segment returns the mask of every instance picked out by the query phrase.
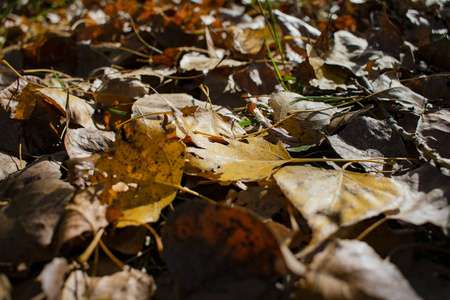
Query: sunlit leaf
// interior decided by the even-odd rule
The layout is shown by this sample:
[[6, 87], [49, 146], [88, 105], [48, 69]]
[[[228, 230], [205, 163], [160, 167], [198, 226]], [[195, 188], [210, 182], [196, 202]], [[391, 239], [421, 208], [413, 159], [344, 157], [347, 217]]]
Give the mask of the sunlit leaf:
[[211, 179], [227, 182], [228, 181], [254, 181], [263, 179], [269, 177], [274, 171], [277, 168], [291, 159], [288, 153], [280, 144], [276, 145], [272, 144], [261, 138], [257, 138], [253, 137], [244, 142], [233, 140], [227, 145], [211, 142], [205, 139], [201, 139], [200, 148], [190, 147], [187, 148], [188, 155], [186, 172]]
[[109, 204], [112, 209], [120, 210], [123, 214], [119, 221], [118, 226], [137, 225], [158, 220], [160, 211], [174, 199], [181, 181], [185, 159], [185, 145], [177, 140], [167, 140], [163, 129], [157, 121], [140, 119], [136, 122], [125, 125], [123, 135], [118, 135], [115, 142], [101, 157], [94, 166], [104, 174], [104, 189], [100, 197], [103, 203]]
[[343, 170], [329, 170], [308, 166], [286, 166], [277, 171], [273, 176], [286, 196], [298, 209], [308, 222], [313, 231], [313, 242], [322, 241], [338, 230], [339, 226], [347, 226], [368, 218], [376, 216], [384, 212], [398, 208], [403, 200], [402, 187], [388, 178], [368, 174], [356, 173]]
[[332, 117], [338, 110], [329, 105], [321, 102], [317, 102], [302, 100], [302, 96], [296, 93], [280, 91], [271, 94], [269, 102], [274, 111], [274, 119], [278, 122], [285, 119], [292, 114], [296, 115], [286, 120], [281, 123], [281, 127], [285, 129], [293, 136], [297, 138], [304, 144], [319, 144], [326, 135], [326, 126], [329, 125]]

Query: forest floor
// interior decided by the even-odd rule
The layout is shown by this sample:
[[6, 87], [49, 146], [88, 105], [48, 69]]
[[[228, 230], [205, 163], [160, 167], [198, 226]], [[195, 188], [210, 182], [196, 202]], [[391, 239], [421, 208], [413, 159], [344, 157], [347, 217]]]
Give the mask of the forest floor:
[[447, 299], [450, 292], [450, 72], [450, 4], [445, 0], [377, 1], [367, 0], [243, 1], [207, 0], [199, 1], [28, 0], [0, 2], [0, 247], [0, 299], [420, 299]]

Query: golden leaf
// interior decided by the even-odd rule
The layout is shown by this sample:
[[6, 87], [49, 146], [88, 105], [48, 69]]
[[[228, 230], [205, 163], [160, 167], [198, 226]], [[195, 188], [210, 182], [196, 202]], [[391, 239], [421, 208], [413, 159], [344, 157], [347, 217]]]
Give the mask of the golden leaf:
[[96, 168], [106, 176], [104, 189], [100, 197], [103, 203], [108, 203], [114, 209], [120, 209], [123, 214], [119, 219], [118, 228], [130, 225], [139, 225], [140, 223], [153, 222], [159, 218], [160, 211], [175, 198], [182, 177], [185, 160], [185, 145], [180, 141], [166, 139], [165, 132], [158, 121], [153, 120], [139, 119], [138, 121], [124, 125], [123, 134], [116, 137], [116, 141], [108, 151], [103, 154], [96, 164]]
[[203, 149], [191, 147], [187, 147], [188, 157], [186, 168], [186, 173], [224, 182], [237, 181], [257, 181], [269, 177], [274, 171], [277, 168], [291, 159], [287, 151], [283, 148], [281, 144], [275, 145], [268, 142], [262, 138], [251, 137], [247, 139], [247, 143], [234, 140], [230, 141], [229, 146], [218, 143], [214, 143], [197, 135], [194, 142]]
[[384, 212], [398, 208], [403, 200], [403, 195], [401, 187], [389, 178], [368, 174], [356, 173], [343, 170], [329, 170], [307, 166], [286, 166], [276, 172], [274, 176], [279, 186], [286, 196], [299, 210], [308, 222], [313, 231], [313, 240], [311, 244], [324, 240], [337, 231], [340, 226], [348, 226], [368, 218], [376, 216]]

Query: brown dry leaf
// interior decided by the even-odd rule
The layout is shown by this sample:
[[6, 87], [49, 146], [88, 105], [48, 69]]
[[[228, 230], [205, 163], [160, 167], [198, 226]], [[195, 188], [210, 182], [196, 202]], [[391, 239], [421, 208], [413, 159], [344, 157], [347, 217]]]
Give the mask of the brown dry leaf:
[[[402, 140], [391, 128], [386, 121], [373, 119], [373, 118], [362, 116], [357, 118], [350, 123], [343, 129], [336, 134], [329, 137], [327, 139], [331, 146], [342, 158], [347, 159], [391, 157], [408, 157], [407, 153]], [[383, 170], [387, 166], [381, 164], [366, 162], [359, 162], [367, 171], [372, 170]], [[398, 163], [393, 167], [396, 171], [404, 164]]]
[[196, 299], [246, 299], [277, 299], [277, 292], [274, 288], [276, 279], [286, 272], [283, 256], [276, 240], [271, 232], [262, 222], [241, 210], [200, 202], [186, 202], [176, 208], [175, 212], [171, 213], [163, 229], [164, 256], [170, 273], [176, 281], [180, 288], [181, 298], [194, 294]]
[[410, 89], [400, 83], [395, 70], [393, 70], [382, 74], [372, 82], [374, 94], [372, 97], [383, 102], [382, 103], [392, 108], [393, 110], [408, 113], [423, 114], [429, 100], [424, 97], [414, 92]]
[[112, 209], [121, 211], [123, 215], [119, 220], [118, 227], [132, 225], [136, 226], [144, 223], [157, 221], [161, 210], [171, 202], [175, 197], [182, 178], [185, 161], [185, 146], [181, 141], [166, 139], [165, 131], [157, 120], [140, 119], [135, 122], [125, 125], [122, 133], [118, 133], [116, 140], [110, 148], [99, 159], [94, 167], [101, 172], [100, 181], [104, 181], [104, 190], [99, 196], [102, 202], [110, 205]]
[[439, 73], [434, 76], [425, 77], [427, 76], [421, 76], [405, 82], [405, 86], [409, 88], [415, 92], [422, 95], [427, 98], [431, 101], [435, 101], [441, 106], [446, 107], [450, 107], [450, 95], [447, 91], [450, 78], [443, 73]]
[[334, 45], [330, 52], [324, 57], [325, 63], [329, 65], [342, 66], [348, 69], [356, 76], [361, 77], [369, 73], [363, 69], [369, 61], [375, 61], [375, 68], [380, 69], [391, 68], [393, 63], [398, 61], [394, 58], [372, 48], [368, 44], [367, 40], [348, 31], [339, 31], [334, 33]]
[[[170, 107], [169, 103], [178, 109], [182, 109], [186, 107], [191, 107], [196, 106], [202, 108], [208, 108], [209, 106], [208, 102], [197, 100], [193, 96], [183, 93], [171, 93], [169, 94], [158, 94], [146, 95], [135, 102], [132, 107], [132, 117], [140, 116], [145, 114], [163, 112], [172, 112], [171, 105]], [[227, 117], [233, 117], [233, 113], [228, 109], [222, 106], [213, 104], [214, 111], [218, 113]], [[153, 119], [162, 119], [162, 114], [154, 116], [147, 116], [144, 118]]]
[[418, 52], [418, 56], [426, 61], [444, 69], [446, 71], [450, 71], [450, 41], [448, 37], [445, 37], [440, 39], [429, 44], [423, 46], [419, 48]]
[[69, 263], [65, 258], [55, 257], [50, 263], [46, 264], [40, 275], [40, 278], [42, 290], [48, 300], [57, 300], [61, 299], [62, 290], [66, 277], [70, 272]]
[[410, 194], [406, 197], [404, 202], [399, 209], [399, 213], [389, 216], [390, 218], [397, 219], [418, 225], [422, 225], [428, 222], [446, 230], [450, 230], [450, 192], [449, 177], [444, 175], [436, 168], [428, 164], [424, 164], [423, 166], [399, 178], [398, 181], [405, 183], [410, 191]]
[[[11, 174], [15, 172], [20, 170], [21, 166], [21, 163], [19, 158], [15, 157], [3, 152], [4, 151], [0, 151], [0, 181], [2, 181], [6, 178]], [[26, 166], [26, 162], [22, 162], [22, 166]]]
[[311, 246], [326, 239], [331, 235], [338, 231], [340, 226], [347, 226], [397, 208], [403, 203], [404, 193], [402, 186], [388, 178], [368, 174], [356, 173], [343, 170], [329, 170], [307, 166], [286, 166], [277, 171], [274, 175], [275, 180], [286, 196], [302, 214], [309, 224], [313, 232], [313, 238]]
[[[288, 131], [289, 134], [297, 138], [304, 144], [318, 144], [323, 140], [327, 133], [326, 130], [334, 114], [338, 112], [338, 110], [327, 104], [321, 102], [317, 102], [302, 100], [303, 96], [291, 92], [279, 91], [271, 94], [269, 101], [269, 105], [272, 107], [275, 121], [279, 122], [287, 117], [294, 112], [296, 116], [282, 122], [280, 126]], [[303, 111], [300, 113], [296, 113], [296, 111]]]
[[194, 70], [198, 71], [205, 72], [218, 68], [231, 67], [238, 67], [246, 65], [248, 63], [230, 59], [222, 59], [213, 57], [209, 57], [198, 52], [193, 52], [184, 54], [178, 66], [183, 70], [188, 71]]
[[60, 179], [62, 176], [62, 172], [61, 165], [67, 157], [65, 152], [60, 152], [50, 155], [46, 155], [41, 157], [18, 172], [13, 174], [6, 179], [0, 182], [0, 199], [15, 197], [17, 193], [24, 189], [26, 189], [27, 185], [37, 180], [44, 179]]
[[241, 127], [232, 119], [224, 116], [211, 109], [204, 109], [197, 107], [187, 107], [180, 110], [184, 113], [184, 117], [191, 131], [195, 134], [203, 134], [207, 136], [212, 140], [223, 141], [223, 137], [229, 139], [238, 136], [246, 134], [245, 130]]
[[274, 145], [259, 137], [251, 137], [244, 142], [232, 140], [227, 145], [211, 142], [208, 139], [198, 136], [192, 139], [196, 145], [202, 148], [188, 147], [187, 150], [188, 156], [186, 164], [186, 173], [224, 182], [251, 181], [257, 181], [269, 177], [277, 168], [291, 160], [291, 157], [281, 144]]
[[360, 299], [384, 299], [388, 300], [415, 299], [421, 299], [403, 276], [396, 266], [389, 262], [384, 260], [370, 247], [366, 243], [355, 240], [343, 240], [337, 239], [328, 245], [324, 251], [314, 256], [313, 262], [310, 265], [310, 270], [300, 282], [300, 288], [297, 295], [297, 299], [349, 299], [353, 300]]
[[267, 50], [264, 46], [253, 59], [251, 63], [246, 68], [241, 71], [234, 73], [233, 77], [236, 83], [243, 90], [252, 95], [260, 95], [269, 94], [275, 90], [281, 87], [280, 82], [273, 67], [269, 63], [265, 62], [265, 57]]
[[238, 193], [231, 189], [226, 199], [231, 199], [235, 204], [243, 207], [252, 211], [256, 213], [260, 216], [266, 219], [270, 219], [277, 213], [278, 213], [283, 206], [286, 200], [286, 198], [280, 189], [276, 186], [271, 185], [269, 186], [257, 186], [249, 187], [247, 190], [241, 191]]
[[0, 262], [7, 264], [18, 264], [23, 262], [27, 264], [46, 261], [54, 255], [49, 248], [56, 225], [62, 216], [66, 205], [74, 193], [74, 189], [69, 183], [56, 179], [41, 179], [28, 184], [26, 189], [23, 189], [15, 195], [10, 204], [0, 215], [2, 225], [0, 228], [0, 244], [9, 246], [0, 248]]
[[299, 54], [303, 57], [306, 57], [306, 52], [305, 48], [308, 41], [305, 41], [302, 37], [311, 41], [311, 39], [315, 40], [320, 36], [321, 32], [319, 30], [300, 19], [293, 16], [288, 15], [278, 10], [273, 10], [273, 13], [283, 33], [283, 36], [291, 36], [295, 38], [291, 40], [287, 40], [287, 42], [294, 51]]
[[108, 276], [96, 277], [89, 277], [85, 272], [78, 270], [71, 273], [64, 284], [61, 296], [61, 300], [84, 299], [99, 299], [122, 300], [144, 300], [151, 299], [156, 289], [154, 281], [152, 276], [141, 272], [135, 269], [129, 269], [131, 270], [118, 272]]
[[[73, 95], [67, 95], [67, 92], [62, 91], [51, 88], [45, 87], [30, 83], [22, 92], [19, 99], [19, 103], [16, 112], [15, 119], [29, 119], [36, 105], [36, 98], [39, 98], [53, 106], [62, 113], [66, 117], [68, 113], [72, 120], [78, 124], [86, 128], [95, 128], [92, 118], [95, 109], [89, 105], [86, 101]], [[67, 98], [69, 99], [67, 104]]]
[[450, 138], [450, 109], [443, 109], [432, 111], [428, 111], [422, 115], [419, 121], [417, 129], [417, 134], [425, 141], [428, 146], [439, 154], [442, 158], [448, 160], [450, 164], [450, 149], [447, 143]]
[[[94, 234], [101, 228], [105, 228], [108, 224], [106, 217], [106, 207], [100, 204], [97, 194], [98, 192], [95, 187], [90, 187], [83, 190], [78, 190], [73, 197], [68, 205], [66, 206], [64, 215], [55, 232], [55, 239], [58, 249], [63, 247], [67, 242], [81, 237], [86, 233]], [[68, 245], [68, 248], [72, 248], [74, 243], [72, 245]]]
[[379, 20], [380, 27], [381, 33], [380, 31], [379, 47], [385, 52], [393, 55], [398, 58], [402, 45], [403, 47], [403, 40], [402, 33], [398, 27], [389, 19], [386, 13], [386, 6], [383, 7], [383, 12]]
[[95, 129], [89, 128], [82, 128], [74, 129], [68, 128], [64, 137], [64, 144], [68, 155], [70, 159], [77, 158], [88, 157], [92, 155], [97, 153], [101, 153], [107, 150], [111, 144], [115, 141], [115, 133], [111, 131], [103, 131]]

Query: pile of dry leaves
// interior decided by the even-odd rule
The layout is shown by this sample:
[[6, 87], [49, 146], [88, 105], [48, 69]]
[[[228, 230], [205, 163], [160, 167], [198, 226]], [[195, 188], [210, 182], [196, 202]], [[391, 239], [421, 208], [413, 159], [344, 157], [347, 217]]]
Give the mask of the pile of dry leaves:
[[244, 1], [207, 0], [199, 1], [25, 0], [1, 2], [0, 134], [0, 299], [425, 299], [446, 299], [450, 291], [450, 154], [449, 41], [450, 5], [443, 0], [377, 1], [372, 0]]

